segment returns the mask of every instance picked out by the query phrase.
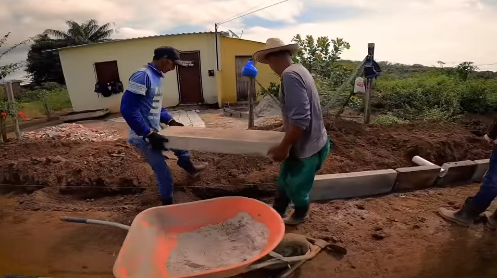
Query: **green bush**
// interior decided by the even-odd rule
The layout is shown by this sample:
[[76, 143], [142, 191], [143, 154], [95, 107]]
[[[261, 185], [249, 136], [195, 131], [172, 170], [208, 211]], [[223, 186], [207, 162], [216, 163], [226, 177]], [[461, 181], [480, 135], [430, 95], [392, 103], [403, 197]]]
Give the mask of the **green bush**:
[[373, 123], [373, 124], [380, 125], [384, 125], [401, 124], [405, 124], [409, 122], [409, 121], [399, 118], [391, 114], [386, 114], [384, 115], [380, 115], [376, 117]]
[[69, 96], [68, 92], [65, 86], [61, 86], [57, 84], [47, 83], [42, 86], [38, 87], [33, 90], [29, 90], [23, 91], [20, 95], [16, 100], [21, 105], [21, 110], [32, 118], [40, 117], [46, 115], [46, 111], [44, 103], [42, 98], [45, 98], [48, 108], [51, 113], [62, 110], [67, 109], [72, 107]]
[[464, 113], [484, 113], [495, 111], [497, 107], [497, 80], [493, 79], [470, 79], [466, 81], [443, 74], [430, 73], [422, 75], [401, 79], [391, 79], [383, 80], [380, 76], [375, 85], [375, 91], [377, 91], [379, 101], [386, 111], [400, 118], [409, 119], [450, 120], [458, 115]]
[[278, 99], [279, 97], [280, 84], [278, 84], [274, 82], [270, 82], [269, 86], [266, 88], [265, 88], [261, 86], [260, 91], [258, 91], [258, 96], [260, 96], [262, 98], [269, 95], [270, 96], [274, 98]]

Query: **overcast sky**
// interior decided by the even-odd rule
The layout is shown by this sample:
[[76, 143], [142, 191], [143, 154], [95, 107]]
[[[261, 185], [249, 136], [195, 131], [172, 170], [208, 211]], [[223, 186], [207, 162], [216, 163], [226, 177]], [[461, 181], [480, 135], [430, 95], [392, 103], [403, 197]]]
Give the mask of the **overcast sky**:
[[[295, 34], [345, 38], [351, 45], [351, 49], [342, 54], [345, 59], [362, 60], [366, 53], [368, 41], [376, 43], [376, 60], [414, 64], [434, 65], [440, 60], [452, 66], [464, 61], [473, 61], [482, 69], [497, 70], [497, 0], [294, 0], [284, 3], [220, 26], [222, 30], [230, 29], [239, 34], [243, 33], [242, 38], [265, 42], [267, 38], [278, 37], [288, 43]], [[37, 34], [48, 28], [57, 29], [64, 28], [66, 20], [84, 21], [94, 17], [101, 23], [114, 22], [117, 31], [114, 38], [126, 38], [183, 32], [213, 31], [214, 22], [220, 22], [255, 7], [259, 8], [279, 1], [273, 0], [189, 0], [185, 1], [165, 0], [149, 0], [145, 1], [123, 0], [0, 0], [0, 33], [13, 32], [5, 47]], [[29, 46], [22, 46], [0, 60], [0, 64], [25, 60]], [[13, 77], [23, 76], [25, 72], [18, 72]]]

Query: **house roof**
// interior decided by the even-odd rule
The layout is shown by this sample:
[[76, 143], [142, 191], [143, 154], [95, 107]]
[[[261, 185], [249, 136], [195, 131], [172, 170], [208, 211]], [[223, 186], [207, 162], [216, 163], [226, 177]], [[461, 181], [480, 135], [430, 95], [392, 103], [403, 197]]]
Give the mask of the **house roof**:
[[[191, 32], [187, 33], [183, 33], [169, 34], [150, 36], [139, 37], [126, 39], [116, 39], [108, 41], [95, 43], [87, 44], [72, 46], [64, 47], [55, 49], [47, 50], [45, 51], [55, 51], [67, 49], [78, 48], [93, 45], [105, 44], [110, 43], [126, 41], [143, 39], [148, 38], [164, 37], [173, 36], [188, 35], [209, 34], [215, 34], [215, 32]], [[227, 36], [228, 32], [220, 31], [219, 34], [223, 36]], [[244, 39], [239, 39], [242, 40]]]

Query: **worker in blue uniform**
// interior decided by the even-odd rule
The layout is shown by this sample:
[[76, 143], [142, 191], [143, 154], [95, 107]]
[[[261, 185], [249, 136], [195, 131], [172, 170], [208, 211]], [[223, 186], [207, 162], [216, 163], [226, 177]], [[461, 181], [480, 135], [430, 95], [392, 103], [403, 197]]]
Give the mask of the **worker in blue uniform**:
[[[167, 138], [159, 134], [161, 128], [160, 123], [166, 124], [170, 126], [184, 126], [175, 120], [162, 105], [163, 100], [162, 79], [167, 72], [172, 71], [178, 66], [189, 66], [188, 62], [180, 60], [180, 56], [179, 51], [171, 47], [166, 46], [155, 49], [152, 62], [134, 72], [131, 76], [126, 90], [122, 98], [120, 112], [130, 128], [128, 141], [134, 145], [143, 155], [154, 171], [158, 185], [163, 206], [173, 204], [173, 179], [169, 168], [162, 153], [166, 148]], [[200, 172], [205, 169], [206, 165], [194, 165], [191, 160], [189, 151], [179, 150], [171, 150], [178, 158], [177, 164], [182, 168], [190, 175], [194, 177], [198, 176]]]

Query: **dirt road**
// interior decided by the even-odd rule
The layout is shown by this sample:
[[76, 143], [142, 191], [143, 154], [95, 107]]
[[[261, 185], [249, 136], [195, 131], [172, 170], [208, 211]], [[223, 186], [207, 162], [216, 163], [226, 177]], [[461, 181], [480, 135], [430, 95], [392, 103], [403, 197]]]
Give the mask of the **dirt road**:
[[[112, 266], [126, 233], [114, 228], [63, 223], [58, 218], [64, 215], [111, 220], [129, 224], [136, 214], [149, 207], [159, 205], [159, 199], [153, 175], [148, 165], [133, 148], [121, 140], [106, 142], [87, 142], [56, 140], [30, 140], [20, 144], [12, 143], [0, 146], [0, 265], [0, 275], [8, 273], [60, 277], [112, 277]], [[497, 235], [479, 226], [469, 229], [458, 227], [445, 222], [434, 213], [438, 206], [456, 207], [477, 190], [477, 185], [463, 187], [438, 189], [359, 200], [337, 201], [312, 205], [310, 220], [297, 228], [295, 232], [338, 242], [348, 248], [349, 254], [339, 261], [324, 252], [301, 268], [295, 277], [340, 277], [344, 278], [383, 277], [441, 278], [496, 277]], [[336, 146], [320, 173], [334, 173], [410, 166], [412, 156], [418, 155], [437, 163], [469, 159], [481, 159], [487, 157], [492, 149], [479, 138], [485, 127], [475, 123], [459, 124], [416, 123], [407, 125], [386, 127], [366, 127], [358, 123], [339, 120], [328, 120], [326, 126], [329, 134]], [[209, 169], [203, 174], [201, 180], [193, 183], [175, 163], [174, 156], [169, 161], [176, 183], [175, 196], [177, 203], [225, 195], [242, 195], [269, 201], [274, 194], [274, 181], [279, 166], [262, 157], [193, 153], [193, 159], [210, 163]], [[208, 127], [242, 128], [243, 124], [233, 119], [223, 124], [219, 115], [204, 115]], [[126, 125], [121, 123], [86, 123], [86, 128], [105, 129], [116, 129], [121, 136], [126, 136]], [[242, 277], [268, 277], [267, 273], [251, 273]]]
[[[479, 226], [469, 229], [463, 228], [447, 223], [435, 214], [437, 206], [458, 206], [466, 196], [473, 194], [478, 188], [474, 186], [438, 189], [368, 199], [330, 202], [325, 204], [313, 204], [309, 222], [291, 231], [335, 241], [348, 248], [349, 254], [340, 261], [324, 252], [303, 267], [295, 277], [340, 277], [344, 278], [389, 277], [437, 278], [442, 277], [497, 277], [497, 234]], [[139, 211], [146, 207], [153, 197], [147, 192], [131, 196], [109, 197], [93, 201], [79, 200], [50, 194], [44, 189], [35, 193], [39, 202], [58, 203], [51, 211], [24, 205], [25, 196], [12, 193], [0, 197], [2, 208], [0, 212], [0, 274], [13, 273], [28, 275], [63, 277], [112, 277], [112, 266], [125, 235], [125, 231], [108, 227], [63, 223], [58, 218], [64, 215], [113, 220], [128, 224]], [[266, 273], [251, 273], [242, 277], [268, 277]], [[184, 201], [196, 198], [180, 192], [178, 197]]]

